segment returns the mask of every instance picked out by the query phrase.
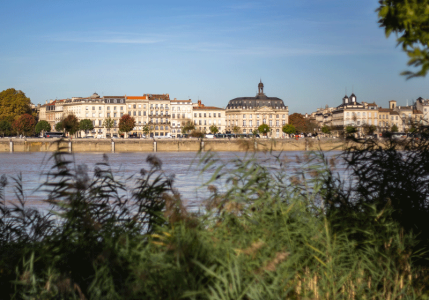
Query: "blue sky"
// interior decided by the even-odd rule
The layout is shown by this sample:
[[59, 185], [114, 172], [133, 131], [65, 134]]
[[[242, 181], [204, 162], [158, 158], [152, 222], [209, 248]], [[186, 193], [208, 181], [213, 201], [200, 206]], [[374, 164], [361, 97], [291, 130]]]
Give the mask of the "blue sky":
[[429, 88], [426, 78], [408, 80], [398, 74], [406, 69], [407, 56], [396, 45], [394, 37], [386, 39], [383, 30], [378, 27], [376, 14], [377, 0], [333, 0], [197, 1], [76, 1], [52, 0], [26, 1], [0, 1], [0, 91], [12, 87], [24, 91], [33, 103], [43, 103], [49, 99], [88, 96], [95, 92], [101, 95], [141, 95], [145, 93], [169, 93], [171, 98], [201, 100], [206, 104], [224, 107], [230, 99], [242, 96], [255, 96], [260, 77], [265, 85], [265, 94], [283, 99], [290, 112], [311, 112], [324, 105], [338, 106], [347, 89], [348, 94], [354, 91], [359, 101], [375, 102], [385, 108], [392, 99], [403, 105], [420, 96], [429, 99]]

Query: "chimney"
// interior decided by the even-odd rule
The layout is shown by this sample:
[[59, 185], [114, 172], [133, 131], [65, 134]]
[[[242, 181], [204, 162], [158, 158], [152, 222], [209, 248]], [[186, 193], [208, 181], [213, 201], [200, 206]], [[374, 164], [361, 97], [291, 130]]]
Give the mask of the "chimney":
[[202, 106], [201, 101], [202, 100], [198, 100], [198, 107], [201, 107]]
[[52, 98], [49, 102], [49, 103], [53, 103], [53, 102]]

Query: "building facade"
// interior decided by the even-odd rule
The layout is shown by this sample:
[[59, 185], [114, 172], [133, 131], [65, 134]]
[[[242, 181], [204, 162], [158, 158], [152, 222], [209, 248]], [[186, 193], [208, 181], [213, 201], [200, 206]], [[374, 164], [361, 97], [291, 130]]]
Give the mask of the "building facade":
[[289, 111], [288, 108], [280, 98], [274, 97], [268, 97], [263, 93], [264, 87], [262, 81], [258, 85], [258, 94], [254, 97], [241, 97], [230, 100], [226, 108], [225, 119], [227, 132], [239, 131], [246, 134], [250, 134], [259, 128], [259, 126], [266, 123], [270, 128], [269, 136], [277, 138], [284, 136], [282, 129], [283, 125], [288, 124]]

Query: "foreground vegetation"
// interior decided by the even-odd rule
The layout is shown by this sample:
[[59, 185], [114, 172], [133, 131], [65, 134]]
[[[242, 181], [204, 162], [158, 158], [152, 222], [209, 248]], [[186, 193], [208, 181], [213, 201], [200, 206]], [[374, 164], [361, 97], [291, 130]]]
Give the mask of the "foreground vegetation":
[[[202, 173], [212, 175], [203, 187], [210, 192], [200, 213], [188, 211], [174, 187], [174, 179], [162, 171], [162, 163], [154, 156], [148, 156], [149, 168], [127, 180], [135, 182], [131, 191], [113, 175], [106, 156], [91, 173], [84, 167], [75, 165], [71, 154], [59, 152], [52, 155], [53, 166], [45, 176], [46, 180], [39, 189], [49, 194], [46, 201], [53, 207], [49, 213], [27, 207], [21, 177], [11, 178], [1, 177], [0, 184], [0, 292], [2, 298], [23, 299], [367, 299], [427, 299], [427, 244], [429, 232], [426, 228], [429, 169], [429, 145], [424, 141], [400, 146], [409, 150], [406, 155], [397, 149], [398, 145], [390, 140], [383, 151], [372, 140], [362, 144], [354, 144], [342, 154], [341, 160], [328, 159], [321, 153], [308, 154], [304, 161], [296, 157], [302, 167], [294, 169], [281, 156], [277, 157], [277, 168], [271, 170], [252, 158], [234, 160], [233, 166], [226, 166], [210, 153], [202, 156], [199, 165]], [[334, 172], [337, 163], [346, 164], [352, 176], [343, 182]], [[15, 196], [4, 195], [7, 184], [15, 185]], [[13, 205], [6, 200], [14, 200]]]

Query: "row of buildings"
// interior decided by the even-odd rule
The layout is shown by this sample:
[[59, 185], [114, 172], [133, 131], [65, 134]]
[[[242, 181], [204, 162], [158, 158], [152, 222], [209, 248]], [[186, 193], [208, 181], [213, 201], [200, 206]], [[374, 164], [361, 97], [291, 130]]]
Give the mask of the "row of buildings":
[[[135, 119], [136, 127], [129, 133], [138, 136], [142, 136], [144, 125], [149, 127], [151, 136], [168, 136], [177, 137], [181, 136], [183, 126], [188, 122], [192, 122], [198, 131], [209, 132], [211, 126], [216, 126], [219, 132], [232, 132], [236, 126], [243, 133], [250, 133], [258, 128], [262, 123], [270, 126], [271, 130], [268, 134], [273, 137], [279, 137], [283, 135], [281, 129], [283, 125], [288, 123], [288, 108], [281, 99], [274, 97], [268, 97], [263, 93], [264, 86], [261, 81], [258, 85], [258, 94], [254, 97], [241, 97], [230, 100], [226, 108], [206, 106], [199, 100], [194, 104], [191, 99], [184, 100], [170, 99], [169, 94], [145, 94], [141, 96], [100, 96], [96, 93], [88, 97], [74, 97], [70, 99], [52, 100], [38, 106], [39, 120], [47, 120], [53, 127], [68, 115], [73, 114], [80, 120], [87, 119], [92, 121], [94, 128], [91, 134], [102, 137], [110, 137], [119, 133], [119, 120], [126, 113]], [[113, 128], [109, 129], [104, 126], [104, 120], [110, 118], [114, 123]], [[82, 131], [77, 135], [83, 135]]]
[[414, 124], [422, 124], [427, 125], [428, 121], [429, 105], [429, 101], [419, 97], [413, 105], [401, 106], [394, 100], [389, 101], [389, 108], [383, 108], [374, 103], [358, 102], [356, 96], [353, 92], [348, 98], [347, 94], [342, 100], [342, 103], [336, 107], [330, 107], [320, 108], [307, 117], [316, 124], [319, 129], [325, 126], [330, 127], [334, 134], [338, 134], [348, 126], [355, 126], [360, 134], [364, 134], [364, 129], [370, 126], [375, 126], [376, 132], [380, 133], [386, 131], [390, 131], [394, 124], [400, 132], [407, 132]]

